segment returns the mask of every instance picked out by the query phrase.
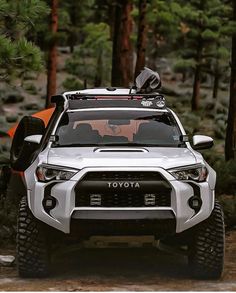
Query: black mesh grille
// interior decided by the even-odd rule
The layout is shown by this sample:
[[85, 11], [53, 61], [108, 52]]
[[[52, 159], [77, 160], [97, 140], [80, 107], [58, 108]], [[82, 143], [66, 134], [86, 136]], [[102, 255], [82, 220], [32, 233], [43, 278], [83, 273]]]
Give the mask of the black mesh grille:
[[131, 171], [133, 172], [121, 171], [116, 172], [110, 171], [106, 171], [108, 172], [90, 172], [85, 175], [82, 180], [86, 180], [84, 181], [91, 180], [100, 180], [117, 181], [121, 180], [128, 181], [143, 181], [143, 180], [147, 181], [160, 180], [164, 180], [160, 173], [156, 172], [145, 172]]
[[[98, 207], [171, 207], [171, 188], [168, 182], [157, 172], [88, 172], [77, 185], [75, 189], [76, 196], [75, 199], [75, 205], [78, 207], [91, 207], [89, 206]], [[119, 182], [121, 186], [116, 184], [117, 188], [113, 188], [111, 183], [115, 182]], [[136, 182], [140, 186], [137, 188], [134, 187]], [[128, 186], [124, 187], [124, 182], [129, 183]], [[134, 184], [130, 184], [131, 181]]]
[[[107, 207], [142, 207], [151, 206], [158, 207], [156, 206], [165, 207], [169, 207], [171, 203], [170, 201], [170, 197], [169, 195], [165, 195], [153, 194], [155, 197], [155, 203], [151, 205], [146, 205], [145, 202], [145, 195], [143, 194], [134, 194], [130, 193], [124, 194], [118, 193], [120, 194], [111, 194], [101, 193], [101, 205], [98, 206]], [[79, 194], [76, 198], [76, 206], [91, 206], [90, 196], [92, 196], [90, 194], [86, 194], [82, 193], [83, 194]]]

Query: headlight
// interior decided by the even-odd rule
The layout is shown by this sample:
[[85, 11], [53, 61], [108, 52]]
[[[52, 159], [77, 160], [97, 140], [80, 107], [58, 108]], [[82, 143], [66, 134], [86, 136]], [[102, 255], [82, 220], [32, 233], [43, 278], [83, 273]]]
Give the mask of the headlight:
[[73, 175], [77, 173], [80, 170], [73, 169], [61, 168], [57, 166], [43, 165], [42, 165], [38, 167], [36, 171], [36, 175], [39, 181], [42, 182], [47, 182], [53, 180], [67, 180], [71, 179]]
[[192, 180], [198, 182], [202, 182], [206, 180], [208, 173], [207, 168], [203, 165], [195, 165], [191, 166], [181, 167], [177, 168], [168, 170], [177, 180]]

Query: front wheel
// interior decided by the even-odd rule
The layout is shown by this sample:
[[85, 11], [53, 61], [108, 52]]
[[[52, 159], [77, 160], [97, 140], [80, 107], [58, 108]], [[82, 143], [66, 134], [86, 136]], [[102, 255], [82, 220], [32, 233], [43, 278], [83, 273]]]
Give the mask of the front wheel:
[[197, 226], [194, 232], [193, 239], [189, 247], [190, 254], [189, 255], [189, 265], [191, 269], [192, 273], [195, 278], [202, 279], [217, 279], [221, 277], [223, 271], [224, 261], [225, 230], [224, 225], [224, 219], [222, 210], [220, 204], [216, 202], [213, 210], [211, 215], [208, 219], [201, 223]]
[[35, 218], [28, 207], [27, 200], [24, 196], [21, 200], [19, 209], [17, 231], [17, 246], [18, 268], [19, 275], [22, 277], [31, 277], [35, 278], [46, 277], [49, 272], [49, 244], [47, 238], [47, 234], [45, 230], [45, 226]]

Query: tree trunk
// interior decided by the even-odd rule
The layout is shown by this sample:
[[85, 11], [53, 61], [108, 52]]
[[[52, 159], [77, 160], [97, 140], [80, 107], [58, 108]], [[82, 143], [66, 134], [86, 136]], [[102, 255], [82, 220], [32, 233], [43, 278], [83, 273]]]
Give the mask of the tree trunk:
[[121, 4], [117, 2], [116, 1], [115, 7], [114, 20], [114, 24], [112, 27], [113, 42], [112, 59], [112, 73], [111, 80], [112, 86], [120, 86], [122, 82], [121, 77], [120, 67], [117, 62], [120, 62], [120, 47], [121, 35], [120, 37], [121, 31], [121, 15], [122, 11], [121, 10]]
[[214, 79], [213, 92], [213, 99], [217, 99], [218, 94], [219, 82], [219, 74], [217, 70], [214, 75]]
[[132, 46], [130, 38], [132, 31], [132, 19], [131, 15], [132, 7], [132, 0], [122, 0], [116, 2], [115, 18], [113, 38], [113, 45], [112, 68], [112, 86], [121, 86], [127, 87], [132, 82], [133, 76], [133, 53]]
[[57, 60], [57, 48], [56, 35], [58, 28], [58, 0], [51, 0], [51, 7], [50, 26], [50, 30], [52, 34], [52, 38], [50, 42], [48, 58], [47, 73], [47, 93], [46, 104], [46, 108], [48, 108], [52, 107], [51, 100], [51, 96], [56, 94], [56, 80]]
[[138, 75], [145, 65], [145, 58], [147, 39], [147, 31], [146, 16], [146, 12], [147, 0], [139, 0], [139, 14], [138, 29], [137, 48], [137, 57], [135, 71], [135, 78]]
[[193, 87], [192, 104], [191, 102], [192, 107], [192, 111], [195, 111], [199, 109], [200, 90], [200, 77], [201, 69], [200, 65], [197, 65], [195, 70], [194, 83]]
[[199, 39], [197, 51], [196, 64], [194, 79], [193, 92], [192, 97], [192, 101], [191, 103], [192, 107], [192, 111], [195, 111], [199, 109], [200, 91], [201, 74], [201, 70], [202, 52], [202, 43], [201, 39]]
[[[228, 116], [228, 120], [226, 133], [225, 152], [225, 159], [228, 160], [232, 159], [236, 159], [236, 33], [234, 33], [232, 37], [232, 41], [231, 62], [231, 70], [230, 91], [230, 99]], [[233, 20], [236, 21], [236, 1], [234, 0], [233, 1]]]
[[100, 51], [98, 55], [96, 69], [96, 73], [94, 81], [94, 86], [97, 87], [101, 87], [102, 83], [103, 67], [102, 52]]

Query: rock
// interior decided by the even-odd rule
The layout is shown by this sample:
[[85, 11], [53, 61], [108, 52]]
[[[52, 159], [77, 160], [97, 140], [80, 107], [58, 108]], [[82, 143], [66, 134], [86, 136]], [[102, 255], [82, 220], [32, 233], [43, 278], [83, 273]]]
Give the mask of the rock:
[[25, 83], [24, 85], [24, 89], [29, 93], [33, 95], [37, 95], [38, 91], [36, 87], [33, 83]]
[[227, 115], [226, 115], [222, 113], [218, 114], [216, 114], [215, 117], [216, 122], [218, 120], [223, 120], [226, 124], [227, 119]]
[[15, 258], [14, 256], [10, 255], [0, 255], [0, 265], [3, 266], [12, 266], [14, 264]]
[[37, 75], [35, 73], [31, 73], [27, 72], [29, 73], [25, 73], [24, 78], [25, 82], [27, 80], [36, 80], [37, 79]]
[[208, 101], [210, 102], [207, 101], [204, 108], [205, 108], [206, 111], [214, 110], [215, 104], [213, 101]]
[[36, 103], [32, 102], [34, 103], [28, 103], [22, 106], [21, 109], [24, 110], [39, 110], [40, 108], [40, 106]]
[[229, 96], [225, 95], [227, 96], [221, 96], [223, 97], [219, 98], [219, 102], [224, 106], [228, 108], [229, 106]]
[[0, 138], [7, 137], [9, 137], [8, 133], [4, 131], [0, 130]]
[[2, 153], [1, 155], [0, 153], [0, 165], [6, 165], [10, 164], [10, 162], [9, 155], [7, 154]]
[[24, 101], [24, 97], [21, 95], [17, 93], [12, 93], [2, 98], [3, 102], [3, 103], [7, 104], [14, 103], [19, 103], [23, 101]]
[[10, 115], [12, 116], [8, 116], [7, 115], [6, 120], [8, 123], [13, 123], [17, 122], [18, 118], [18, 115]]
[[227, 84], [221, 84], [220, 87], [221, 90], [224, 91], [228, 91], [229, 89], [229, 85]]

